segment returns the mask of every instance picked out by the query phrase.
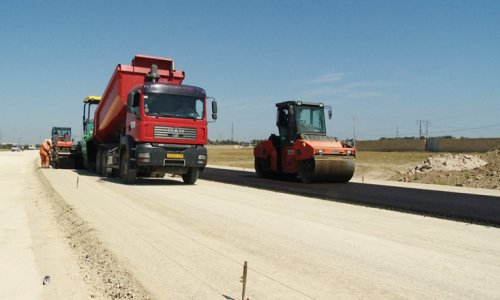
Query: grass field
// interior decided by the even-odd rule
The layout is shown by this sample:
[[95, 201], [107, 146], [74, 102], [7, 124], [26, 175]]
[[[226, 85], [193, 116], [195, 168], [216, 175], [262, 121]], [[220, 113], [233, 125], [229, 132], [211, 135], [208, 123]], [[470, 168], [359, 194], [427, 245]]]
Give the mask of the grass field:
[[247, 169], [249, 168], [253, 169], [254, 165], [253, 148], [244, 148], [236, 149], [224, 147], [207, 147], [208, 151], [208, 163], [214, 165], [221, 165], [225, 166], [238, 167]]
[[[397, 175], [399, 171], [405, 171], [415, 166], [434, 154], [427, 152], [364, 152], [362, 151], [357, 153], [356, 164], [356, 169], [355, 176], [376, 179], [390, 179]], [[254, 165], [253, 148], [243, 148], [237, 149], [218, 147], [208, 147], [209, 164], [244, 168], [247, 169], [253, 169]]]

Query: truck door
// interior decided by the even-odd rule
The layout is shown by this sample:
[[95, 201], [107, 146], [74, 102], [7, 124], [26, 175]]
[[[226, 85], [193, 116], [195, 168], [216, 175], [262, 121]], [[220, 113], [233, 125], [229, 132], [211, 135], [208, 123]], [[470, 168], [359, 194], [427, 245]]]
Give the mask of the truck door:
[[127, 105], [126, 131], [127, 135], [134, 137], [138, 136], [139, 124], [137, 124], [137, 121], [141, 121], [140, 110], [140, 102], [141, 94], [139, 90], [133, 90], [128, 94]]

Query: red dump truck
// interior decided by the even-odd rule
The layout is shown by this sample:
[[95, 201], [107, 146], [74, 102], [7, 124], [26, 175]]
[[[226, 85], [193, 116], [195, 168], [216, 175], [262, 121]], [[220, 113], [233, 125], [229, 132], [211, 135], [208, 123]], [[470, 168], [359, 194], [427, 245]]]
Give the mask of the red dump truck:
[[[98, 174], [105, 176], [120, 176], [125, 183], [133, 183], [137, 177], [162, 177], [166, 174], [181, 175], [184, 182], [188, 184], [194, 184], [198, 177], [199, 172], [205, 168], [207, 161], [207, 151], [205, 147], [208, 138], [207, 121], [207, 100], [211, 100], [211, 119], [217, 119], [217, 104], [214, 98], [206, 96], [205, 90], [199, 87], [182, 84], [186, 72], [175, 70], [173, 59], [140, 55], [136, 55], [133, 59], [131, 65], [119, 64], [115, 69], [100, 101], [88, 101], [84, 107], [84, 129], [89, 128], [88, 124], [93, 122], [93, 133], [83, 141], [85, 150], [85, 165], [94, 165]], [[92, 117], [90, 108], [91, 104], [98, 105]]]

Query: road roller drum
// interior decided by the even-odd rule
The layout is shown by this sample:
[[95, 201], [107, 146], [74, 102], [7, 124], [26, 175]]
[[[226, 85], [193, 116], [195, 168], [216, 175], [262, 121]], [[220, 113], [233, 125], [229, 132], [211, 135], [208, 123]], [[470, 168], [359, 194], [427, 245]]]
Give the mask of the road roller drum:
[[301, 181], [306, 182], [348, 182], [353, 176], [355, 169], [355, 160], [352, 156], [347, 158], [336, 156], [318, 156], [313, 159], [298, 161], [298, 176]]

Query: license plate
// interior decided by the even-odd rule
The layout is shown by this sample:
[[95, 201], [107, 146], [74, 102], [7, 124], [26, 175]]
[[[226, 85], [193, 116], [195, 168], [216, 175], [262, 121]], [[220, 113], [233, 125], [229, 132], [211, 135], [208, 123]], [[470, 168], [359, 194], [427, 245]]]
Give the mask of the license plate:
[[177, 159], [183, 159], [184, 157], [185, 156], [181, 153], [167, 153], [166, 158]]

